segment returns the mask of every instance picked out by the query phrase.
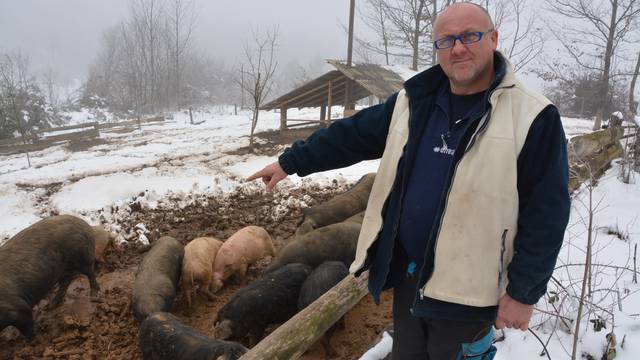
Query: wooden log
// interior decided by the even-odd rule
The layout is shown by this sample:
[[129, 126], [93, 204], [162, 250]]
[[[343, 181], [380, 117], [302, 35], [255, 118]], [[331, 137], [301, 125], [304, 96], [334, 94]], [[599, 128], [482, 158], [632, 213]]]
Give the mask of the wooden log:
[[63, 141], [76, 140], [82, 138], [93, 138], [99, 136], [98, 130], [94, 128], [89, 129], [76, 132], [58, 135], [48, 136], [43, 138], [44, 141], [54, 142]]
[[41, 134], [59, 131], [71, 130], [76, 129], [80, 129], [92, 127], [95, 127], [99, 124], [96, 122], [89, 122], [91, 123], [87, 123], [76, 125], [65, 126], [46, 129], [35, 131], [34, 134]]
[[308, 122], [302, 122], [294, 124], [287, 125], [287, 129], [288, 128], [300, 127], [313, 124], [317, 124], [320, 122], [314, 121], [310, 121]]
[[364, 272], [359, 278], [349, 275], [333, 288], [273, 332], [240, 358], [240, 360], [297, 359], [311, 346], [336, 322], [365, 296], [367, 292], [368, 272]]
[[287, 119], [288, 122], [323, 122], [323, 120], [307, 119]]

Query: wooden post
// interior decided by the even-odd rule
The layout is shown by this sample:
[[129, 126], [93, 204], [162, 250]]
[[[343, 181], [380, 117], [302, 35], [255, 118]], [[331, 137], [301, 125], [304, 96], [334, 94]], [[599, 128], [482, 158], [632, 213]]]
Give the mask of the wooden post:
[[327, 111], [326, 105], [321, 105], [320, 114], [320, 119], [321, 123], [324, 123], [326, 120], [326, 109]]
[[324, 126], [326, 127], [331, 122], [332, 102], [332, 83], [330, 80], [328, 88], [328, 102], [327, 100], [328, 107], [327, 111], [328, 113], [327, 118], [323, 125]]
[[191, 124], [195, 123], [193, 121], [192, 109], [193, 108], [189, 107], [189, 114], [190, 120], [190, 124]]
[[[350, 3], [349, 22], [349, 26], [347, 60], [347, 67], [352, 67], [353, 38], [354, 22], [355, 0], [351, 0]], [[345, 90], [344, 109], [345, 111], [354, 109], [354, 105], [351, 100], [352, 96], [352, 79], [346, 79]]]
[[287, 107], [282, 107], [280, 110], [280, 131], [282, 132], [286, 130], [287, 126]]
[[349, 275], [333, 288], [288, 321], [279, 327], [239, 359], [242, 360], [262, 360], [297, 359], [311, 346], [336, 322], [349, 310], [359, 302], [367, 294], [368, 272], [364, 272], [359, 278]]

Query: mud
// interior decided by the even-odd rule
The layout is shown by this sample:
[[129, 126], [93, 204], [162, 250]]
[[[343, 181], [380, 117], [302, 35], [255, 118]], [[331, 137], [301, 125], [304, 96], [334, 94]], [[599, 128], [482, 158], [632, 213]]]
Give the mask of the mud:
[[[55, 310], [44, 310], [48, 300], [43, 300], [34, 310], [36, 325], [36, 339], [29, 343], [12, 328], [0, 333], [0, 359], [141, 359], [137, 341], [137, 325], [129, 309], [129, 303], [136, 269], [147, 247], [134, 240], [107, 251], [107, 263], [98, 269], [98, 281], [102, 290], [100, 302], [90, 302], [87, 279], [78, 277], [70, 287], [63, 305]], [[243, 226], [252, 224], [264, 227], [272, 236], [276, 249], [281, 248], [294, 234], [296, 223], [301, 215], [300, 206], [278, 212], [274, 221], [274, 208], [282, 204], [282, 194], [247, 190], [243, 188], [225, 197], [201, 197], [183, 207], [150, 209], [136, 208], [118, 224], [124, 232], [131, 233], [138, 223], [143, 223], [148, 231], [147, 237], [151, 242], [164, 235], [172, 236], [184, 243], [199, 236], [212, 236], [224, 239]], [[389, 294], [383, 294], [383, 303], [377, 307], [368, 295], [346, 315], [346, 327], [337, 331], [331, 342], [339, 355], [336, 359], [356, 359], [365, 352], [385, 326], [391, 321], [391, 300]], [[183, 322], [212, 337], [215, 314], [241, 285], [232, 280], [217, 295], [212, 303], [200, 295], [195, 296], [193, 308], [189, 312], [180, 293], [173, 311]], [[327, 187], [311, 186], [295, 188], [288, 193], [289, 198], [302, 199], [310, 206], [326, 200], [347, 188], [347, 184], [339, 184], [335, 182]], [[271, 259], [267, 258], [249, 268], [249, 282], [258, 277]], [[311, 360], [324, 359], [323, 347], [317, 344], [301, 358]]]

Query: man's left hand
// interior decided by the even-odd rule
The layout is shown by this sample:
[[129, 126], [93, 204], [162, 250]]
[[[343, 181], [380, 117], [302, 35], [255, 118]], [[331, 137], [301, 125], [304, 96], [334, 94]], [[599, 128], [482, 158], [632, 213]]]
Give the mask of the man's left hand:
[[534, 306], [521, 303], [515, 300], [505, 293], [499, 300], [498, 309], [498, 313], [495, 325], [496, 329], [510, 328], [519, 329], [525, 332], [528, 328], [533, 311]]

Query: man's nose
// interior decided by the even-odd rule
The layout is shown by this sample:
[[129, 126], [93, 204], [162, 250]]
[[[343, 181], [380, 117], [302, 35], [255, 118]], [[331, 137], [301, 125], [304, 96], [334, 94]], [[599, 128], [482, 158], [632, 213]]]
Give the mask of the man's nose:
[[451, 51], [454, 54], [461, 54], [467, 51], [467, 49], [466, 45], [463, 44], [460, 39], [455, 39], [454, 41], [454, 45], [452, 46]]

